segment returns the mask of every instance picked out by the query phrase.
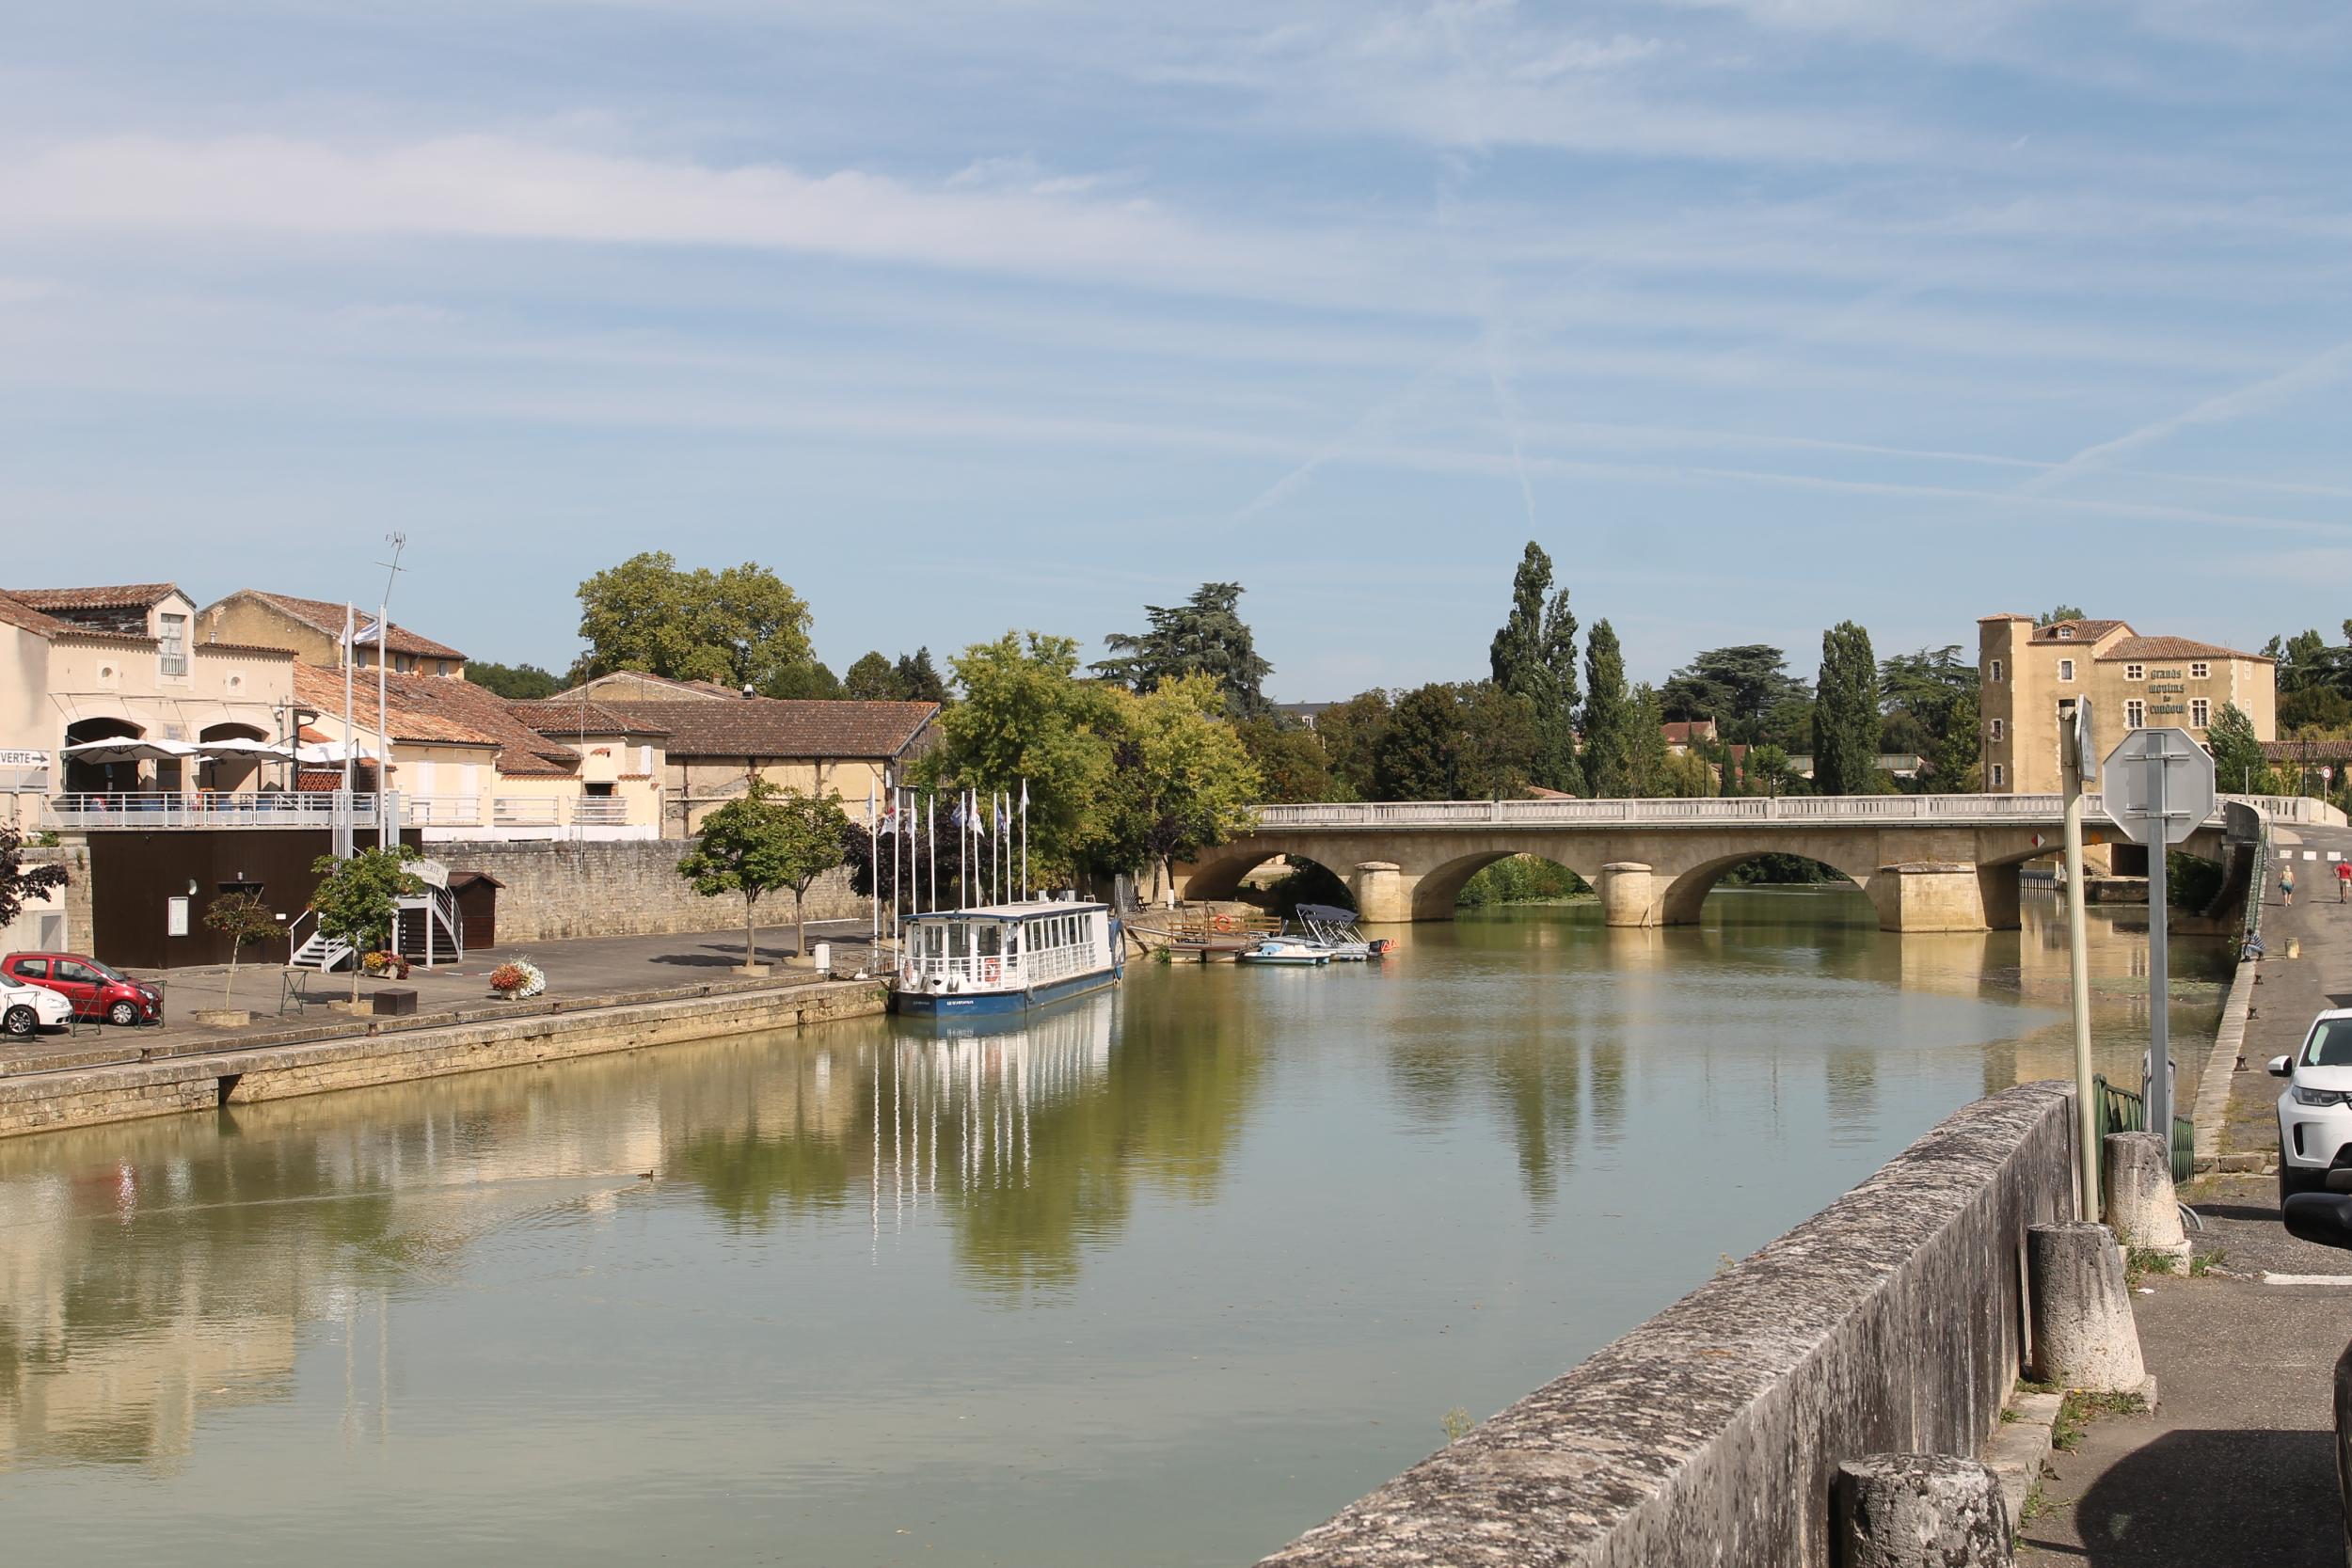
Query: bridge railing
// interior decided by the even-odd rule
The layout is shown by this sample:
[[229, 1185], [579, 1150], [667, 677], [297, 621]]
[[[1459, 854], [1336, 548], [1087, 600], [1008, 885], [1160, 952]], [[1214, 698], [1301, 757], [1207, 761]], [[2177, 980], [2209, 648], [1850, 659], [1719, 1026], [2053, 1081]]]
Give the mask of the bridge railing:
[[[1621, 824], [1710, 826], [1768, 822], [1857, 824], [1887, 822], [1969, 825], [2059, 821], [2063, 812], [2063, 798], [2055, 794], [1809, 796], [1750, 798], [1542, 800], [1272, 804], [1257, 808], [1260, 827], [1335, 829], [1407, 827], [1572, 826]], [[2343, 823], [2344, 814], [2324, 802], [2298, 797], [2224, 796], [2221, 800], [2239, 800], [2275, 820]], [[2099, 794], [2085, 795], [2085, 818], [2095, 824], [2107, 820]], [[2222, 820], [2218, 805], [2211, 822]]]

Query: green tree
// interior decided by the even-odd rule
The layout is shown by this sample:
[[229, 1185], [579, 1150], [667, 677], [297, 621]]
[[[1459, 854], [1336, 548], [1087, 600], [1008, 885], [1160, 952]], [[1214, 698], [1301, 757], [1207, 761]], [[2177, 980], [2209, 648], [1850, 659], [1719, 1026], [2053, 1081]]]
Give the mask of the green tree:
[[2226, 793], [2275, 794], [2283, 792], [2275, 782], [2250, 717], [2233, 704], [2225, 704], [2207, 729], [2207, 747], [2215, 761], [2217, 788]]
[[560, 682], [551, 673], [535, 665], [527, 663], [513, 666], [469, 659], [465, 667], [465, 679], [503, 698], [516, 701], [540, 700], [555, 695], [560, 689]]
[[1666, 719], [1679, 721], [1714, 719], [1726, 741], [1749, 742], [1756, 739], [1766, 716], [1782, 703], [1806, 696], [1805, 683], [1788, 673], [1784, 651], [1769, 645], [1746, 644], [1706, 650], [1695, 656], [1690, 665], [1675, 671], [1661, 691]]
[[1378, 799], [1414, 800], [1506, 798], [1524, 792], [1534, 755], [1535, 736], [1527, 705], [1489, 682], [1455, 684], [1431, 683], [1399, 697], [1375, 758], [1375, 784]]
[[1925, 787], [1931, 793], [1974, 793], [1982, 789], [1982, 772], [1979, 698], [1973, 690], [1957, 698], [1947, 712], [1945, 729], [1931, 756]]
[[964, 696], [942, 711], [939, 744], [915, 766], [927, 784], [949, 780], [982, 790], [1019, 790], [1027, 780], [1032, 880], [1043, 886], [1069, 879], [1089, 863], [1089, 850], [1102, 829], [1103, 795], [1110, 778], [1117, 711], [1105, 688], [1077, 678], [1077, 643], [1072, 639], [1038, 633], [1009, 632], [996, 641], [974, 644], [951, 663]]
[[233, 986], [241, 950], [246, 945], [275, 937], [280, 929], [276, 915], [257, 893], [236, 892], [216, 896], [206, 908], [202, 918], [204, 926], [227, 939], [232, 949], [224, 990], [223, 1008], [227, 1008], [233, 999]]
[[1391, 695], [1375, 688], [1326, 709], [1316, 720], [1315, 732], [1325, 752], [1333, 784], [1333, 799], [1340, 800], [1364, 800], [1377, 799], [1376, 765], [1393, 712]]
[[1212, 675], [1224, 694], [1231, 718], [1249, 718], [1267, 709], [1262, 683], [1273, 668], [1256, 653], [1251, 631], [1238, 614], [1237, 603], [1245, 589], [1237, 583], [1204, 583], [1184, 605], [1173, 607], [1146, 606], [1148, 629], [1140, 635], [1114, 634], [1104, 639], [1115, 656], [1094, 664], [1095, 672], [1136, 693], [1148, 692], [1167, 677], [1200, 673]]
[[2061, 603], [2036, 618], [2037, 626], [2044, 626], [2062, 622], [2085, 620], [2085, 612], [2078, 607]]
[[425, 884], [405, 864], [420, 858], [419, 851], [405, 844], [356, 851], [348, 860], [326, 855], [313, 862], [313, 872], [322, 878], [309, 904], [318, 916], [318, 928], [326, 937], [350, 944], [355, 951], [352, 974], [352, 1001], [358, 1000], [362, 965], [360, 959], [367, 953], [388, 948], [398, 913], [398, 898], [422, 893]]
[[1644, 798], [1671, 798], [1680, 793], [1664, 734], [1663, 700], [1657, 690], [1645, 682], [1635, 686], [1630, 698], [1629, 767], [1633, 793]]
[[1535, 739], [1533, 782], [1553, 789], [1580, 794], [1583, 784], [1575, 746], [1575, 722], [1579, 693], [1575, 644], [1578, 626], [1565, 591], [1551, 592], [1552, 567], [1547, 552], [1531, 540], [1515, 573], [1512, 609], [1489, 645], [1492, 684], [1529, 705]]
[[1622, 798], [1634, 792], [1636, 783], [1633, 769], [1638, 717], [1627, 682], [1619, 641], [1609, 621], [1597, 621], [1588, 638], [1585, 657], [1582, 767], [1589, 792], [1596, 798]]
[[1913, 721], [1924, 744], [1906, 745], [1891, 749], [1928, 751], [1945, 736], [1956, 705], [1963, 698], [1975, 697], [1981, 681], [1975, 663], [1963, 657], [1960, 644], [1887, 657], [1879, 668], [1882, 700], [1889, 716], [1905, 715]]
[[1761, 744], [1751, 749], [1746, 757], [1743, 772], [1751, 793], [1774, 798], [1793, 792], [1797, 781], [1790, 763], [1789, 753], [1782, 747], [1772, 744]]
[[1318, 733], [1300, 724], [1282, 721], [1278, 713], [1246, 720], [1234, 727], [1262, 780], [1261, 800], [1265, 803], [1317, 802], [1334, 800], [1334, 783]]
[[1225, 721], [1226, 696], [1216, 678], [1205, 673], [1166, 677], [1150, 692], [1139, 696], [1110, 688], [1116, 732], [1113, 770], [1106, 792], [1109, 808], [1096, 853], [1119, 870], [1149, 864], [1158, 873], [1158, 888], [1167, 886], [1171, 858], [1184, 858], [1247, 830], [1263, 788], [1261, 777], [1233, 726]]
[[848, 699], [863, 701], [889, 701], [903, 700], [903, 689], [891, 660], [878, 651], [872, 651], [863, 656], [849, 667], [841, 680], [842, 695]]
[[795, 902], [796, 955], [806, 955], [804, 907], [806, 891], [820, 875], [841, 864], [848, 821], [836, 796], [816, 797], [755, 777], [744, 794], [715, 809], [705, 820], [694, 848], [677, 863], [677, 871], [705, 897], [739, 892], [746, 908], [746, 968], [756, 963], [756, 906], [762, 895], [783, 888], [792, 892]]
[[13, 824], [0, 822], [0, 929], [5, 929], [17, 919], [25, 902], [66, 885], [69, 876], [64, 866], [55, 863], [27, 867], [22, 863], [23, 835]]
[[1858, 795], [1879, 793], [1878, 745], [1881, 724], [1878, 668], [1867, 630], [1848, 620], [1825, 632], [1814, 720], [1814, 779], [1817, 790], [1823, 795]]
[[705, 567], [682, 572], [667, 551], [648, 551], [596, 574], [578, 588], [582, 610], [580, 635], [590, 646], [573, 672], [577, 679], [629, 669], [678, 680], [705, 680], [765, 690], [792, 669], [813, 662], [808, 632], [812, 617], [806, 603], [768, 568], [749, 562], [715, 573]]
[[762, 694], [772, 698], [794, 700], [840, 700], [844, 694], [841, 683], [824, 663], [814, 659], [786, 668], [758, 688]]
[[946, 686], [934, 665], [926, 645], [912, 656], [901, 656], [895, 669], [900, 700], [935, 703], [944, 706], [951, 700]]

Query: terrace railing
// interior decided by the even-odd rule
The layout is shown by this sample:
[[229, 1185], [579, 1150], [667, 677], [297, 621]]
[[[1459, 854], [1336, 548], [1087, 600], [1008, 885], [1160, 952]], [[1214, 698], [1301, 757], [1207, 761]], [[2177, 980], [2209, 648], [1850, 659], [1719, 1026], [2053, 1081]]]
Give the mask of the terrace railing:
[[[49, 797], [42, 805], [42, 826], [53, 831], [316, 828], [348, 824], [364, 828], [376, 822], [380, 802], [377, 795], [318, 791], [227, 793], [221, 792], [134, 791], [64, 793]], [[390, 800], [395, 811], [402, 810], [402, 798], [396, 793]]]

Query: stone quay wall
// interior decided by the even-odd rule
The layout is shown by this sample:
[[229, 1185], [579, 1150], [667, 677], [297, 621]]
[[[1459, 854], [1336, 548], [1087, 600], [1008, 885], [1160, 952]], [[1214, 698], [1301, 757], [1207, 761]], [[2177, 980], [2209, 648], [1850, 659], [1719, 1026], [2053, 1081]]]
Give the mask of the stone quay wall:
[[[676, 864], [693, 847], [692, 840], [664, 839], [579, 843], [552, 841], [453, 841], [428, 846], [427, 852], [454, 871], [485, 872], [502, 884], [497, 899], [497, 936], [501, 945], [574, 938], [707, 931], [742, 924], [744, 906], [739, 894], [704, 897], [676, 873]], [[869, 901], [850, 892], [847, 870], [835, 869], [818, 879], [806, 897], [806, 917], [811, 921], [866, 918]], [[762, 929], [789, 931], [793, 918], [793, 897], [787, 892], [766, 895], [758, 903]]]
[[1752, 1563], [1828, 1568], [1833, 1559], [1831, 1492], [1837, 1465], [1870, 1452], [1922, 1451], [1974, 1456], [2026, 1360], [2024, 1255], [2028, 1226], [2074, 1217], [2070, 1090], [2044, 1082], [2004, 1090], [1948, 1117], [1852, 1193], [1263, 1562], [1282, 1568], [1399, 1568], [1411, 1564], [1675, 1568]]
[[451, 1023], [297, 1044], [261, 1047], [0, 1078], [0, 1137], [657, 1046], [718, 1036], [803, 1026], [883, 1011], [884, 990], [868, 982], [822, 982], [721, 991], [702, 996], [572, 1009], [467, 1014]]

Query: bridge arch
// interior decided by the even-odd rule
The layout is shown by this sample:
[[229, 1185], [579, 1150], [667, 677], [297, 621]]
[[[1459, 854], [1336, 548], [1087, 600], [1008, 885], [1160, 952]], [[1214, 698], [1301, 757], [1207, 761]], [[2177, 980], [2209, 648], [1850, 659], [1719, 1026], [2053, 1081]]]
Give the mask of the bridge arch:
[[1220, 901], [1235, 898], [1244, 877], [1270, 861], [1283, 858], [1295, 865], [1320, 865], [1343, 882], [1349, 882], [1349, 867], [1337, 864], [1279, 843], [1246, 840], [1205, 852], [1203, 858], [1182, 868], [1179, 895], [1187, 901]]
[[1821, 865], [1838, 873], [1867, 894], [1880, 867], [1867, 862], [1876, 859], [1850, 854], [1809, 854], [1768, 843], [1705, 859], [1681, 870], [1665, 887], [1660, 904], [1660, 923], [1671, 925], [1697, 924], [1705, 900], [1726, 874], [1738, 866], [1778, 854]]
[[1599, 855], [1571, 856], [1557, 853], [1558, 846], [1547, 844], [1543, 847], [1503, 847], [1454, 857], [1421, 872], [1410, 897], [1413, 921], [1453, 919], [1462, 889], [1479, 871], [1523, 854], [1566, 869], [1596, 888], [1600, 884], [1602, 860]]

